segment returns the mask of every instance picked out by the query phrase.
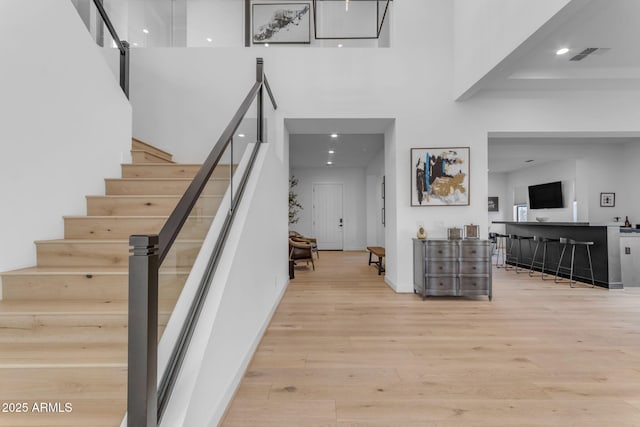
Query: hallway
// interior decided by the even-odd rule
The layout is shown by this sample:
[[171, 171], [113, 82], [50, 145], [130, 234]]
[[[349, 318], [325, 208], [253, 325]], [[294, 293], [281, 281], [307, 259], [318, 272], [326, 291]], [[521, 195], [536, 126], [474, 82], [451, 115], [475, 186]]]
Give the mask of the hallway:
[[299, 266], [225, 417], [224, 426], [456, 426], [640, 426], [640, 289], [610, 292], [602, 289], [577, 288], [494, 269], [494, 299], [434, 297], [423, 301], [418, 295], [394, 293], [367, 263], [367, 252], [322, 252], [315, 271]]

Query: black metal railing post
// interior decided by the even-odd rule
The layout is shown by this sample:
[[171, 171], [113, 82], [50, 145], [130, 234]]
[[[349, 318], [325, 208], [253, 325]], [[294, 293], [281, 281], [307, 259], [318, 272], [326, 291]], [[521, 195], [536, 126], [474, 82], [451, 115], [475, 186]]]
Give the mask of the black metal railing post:
[[130, 51], [130, 44], [126, 41], [121, 41], [123, 48], [120, 52], [120, 85], [126, 97], [129, 98], [129, 73]]
[[129, 313], [128, 336], [128, 377], [127, 422], [128, 427], [157, 427], [157, 363], [158, 289], [159, 265], [158, 246], [159, 240], [158, 235], [132, 235], [129, 240], [132, 254], [129, 259]]
[[[127, 98], [129, 98], [129, 68], [130, 46], [128, 42], [120, 39], [104, 7], [102, 0], [93, 0], [95, 6], [101, 18], [104, 25], [109, 31], [113, 40], [120, 52], [120, 85]], [[102, 39], [103, 30], [102, 26], [98, 25], [101, 36]], [[102, 46], [103, 42], [97, 41], [100, 46]]]
[[230, 156], [229, 175], [230, 205], [230, 210], [232, 211], [234, 207], [234, 206], [233, 199], [234, 201], [233, 192], [233, 167], [234, 155], [233, 157], [234, 151], [234, 140], [235, 139], [231, 138], [230, 143]]
[[[257, 95], [257, 142], [259, 143], [263, 142], [263, 86], [265, 85], [261, 85]], [[256, 63], [256, 81], [260, 83], [264, 83], [264, 67], [263, 58], [257, 58]]]

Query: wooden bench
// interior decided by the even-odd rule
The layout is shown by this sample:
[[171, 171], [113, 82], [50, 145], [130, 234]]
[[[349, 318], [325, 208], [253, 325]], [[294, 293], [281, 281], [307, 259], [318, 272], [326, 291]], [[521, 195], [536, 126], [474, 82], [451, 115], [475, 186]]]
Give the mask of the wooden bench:
[[[369, 258], [368, 265], [375, 264], [378, 268], [378, 275], [381, 275], [382, 272], [385, 272], [385, 268], [383, 266], [383, 259], [385, 256], [385, 248], [376, 246], [368, 246], [367, 249], [369, 252]], [[378, 261], [372, 261], [372, 254], [378, 257]]]

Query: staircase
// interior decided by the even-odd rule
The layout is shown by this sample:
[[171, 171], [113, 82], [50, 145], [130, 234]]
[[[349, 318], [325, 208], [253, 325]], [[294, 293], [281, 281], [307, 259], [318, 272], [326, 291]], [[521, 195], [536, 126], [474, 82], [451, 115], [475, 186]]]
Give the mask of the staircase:
[[[3, 299], [0, 303], [0, 404], [0, 426], [119, 426], [126, 409], [128, 261], [129, 253], [128, 237], [132, 234], [158, 233], [200, 166], [174, 163], [170, 154], [135, 139], [132, 143], [132, 164], [122, 165], [122, 178], [105, 180], [105, 196], [87, 196], [87, 216], [69, 216], [64, 218], [64, 239], [35, 242], [37, 249], [37, 263], [35, 267], [2, 273]], [[198, 204], [164, 263], [160, 275], [159, 329], [165, 325], [228, 184], [229, 165], [217, 168]]]

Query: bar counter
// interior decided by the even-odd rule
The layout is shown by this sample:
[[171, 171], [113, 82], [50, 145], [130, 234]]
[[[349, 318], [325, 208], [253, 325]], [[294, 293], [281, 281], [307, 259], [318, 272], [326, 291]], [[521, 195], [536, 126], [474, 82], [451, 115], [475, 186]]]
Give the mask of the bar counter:
[[[566, 238], [578, 241], [591, 241], [595, 244], [590, 247], [595, 282], [597, 286], [613, 289], [622, 289], [620, 253], [620, 224], [613, 225], [565, 222], [527, 222], [493, 221], [494, 224], [504, 224], [507, 235], [513, 234], [528, 237], [536, 236], [559, 239]], [[587, 283], [591, 283], [588, 260], [584, 246], [577, 246], [575, 255], [574, 272], [574, 279]], [[550, 243], [548, 245], [545, 273], [555, 274], [563, 245], [559, 243]], [[534, 240], [522, 240], [522, 250], [520, 266], [528, 269], [531, 264], [531, 259], [536, 246]], [[566, 267], [566, 272], [560, 272], [559, 276], [568, 278], [571, 258], [571, 246], [567, 245], [561, 266]], [[542, 259], [542, 244], [536, 256], [537, 261]], [[541, 271], [541, 267], [534, 267], [536, 271]], [[515, 261], [508, 264], [515, 265]], [[514, 248], [518, 247], [515, 241]]]

